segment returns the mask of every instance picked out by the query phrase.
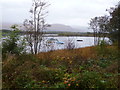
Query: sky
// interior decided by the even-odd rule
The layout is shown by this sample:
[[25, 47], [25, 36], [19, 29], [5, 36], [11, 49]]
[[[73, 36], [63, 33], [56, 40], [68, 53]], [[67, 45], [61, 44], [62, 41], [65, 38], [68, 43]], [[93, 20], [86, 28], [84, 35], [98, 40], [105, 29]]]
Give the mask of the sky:
[[[47, 9], [49, 12], [46, 18], [46, 22], [50, 24], [63, 24], [75, 27], [79, 27], [79, 26], [83, 27], [87, 27], [89, 22], [91, 18], [93, 18], [97, 16], [100, 16], [108, 14], [109, 13], [105, 10], [115, 6], [119, 0], [46, 0], [51, 4]], [[0, 16], [3, 16], [0, 19], [1, 23], [23, 23], [24, 20], [30, 18], [30, 14], [29, 11], [32, 5], [32, 0], [0, 0]]]

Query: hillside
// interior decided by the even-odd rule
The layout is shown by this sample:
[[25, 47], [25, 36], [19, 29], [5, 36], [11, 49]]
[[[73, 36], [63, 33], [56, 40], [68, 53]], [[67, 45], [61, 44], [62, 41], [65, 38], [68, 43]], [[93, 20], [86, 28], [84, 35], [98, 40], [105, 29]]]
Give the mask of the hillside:
[[[62, 24], [51, 24], [50, 23], [51, 27], [49, 27], [44, 31], [53, 32], [92, 32], [92, 30], [90, 30], [86, 27], [74, 27]], [[24, 26], [22, 24], [18, 23], [2, 23], [2, 29], [6, 29], [9, 30], [11, 26], [11, 25], [15, 24], [19, 24], [17, 25], [21, 26], [20, 29], [25, 30]]]

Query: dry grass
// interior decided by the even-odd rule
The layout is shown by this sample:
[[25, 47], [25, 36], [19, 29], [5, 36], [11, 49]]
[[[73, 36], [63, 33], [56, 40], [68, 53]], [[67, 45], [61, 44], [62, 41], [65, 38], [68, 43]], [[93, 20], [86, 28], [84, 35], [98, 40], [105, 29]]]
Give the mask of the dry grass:
[[53, 60], [55, 59], [58, 58], [66, 58], [67, 60], [67, 58], [71, 59], [75, 57], [76, 56], [84, 58], [84, 60], [92, 58], [95, 58], [96, 57], [96, 53], [94, 49], [93, 48], [95, 47], [85, 47], [87, 48], [82, 48], [71, 50], [57, 50], [53, 52], [41, 53], [37, 54], [36, 56], [40, 59], [46, 59], [44, 58]]
[[[61, 82], [64, 77], [64, 73], [65, 75], [67, 73], [68, 75], [73, 74], [78, 74], [82, 75], [84, 73], [88, 71], [89, 73], [94, 72], [100, 73], [99, 74], [101, 78], [104, 78], [103, 75], [105, 73], [117, 74], [118, 66], [116, 58], [116, 55], [115, 55], [117, 51], [116, 47], [112, 46], [108, 46], [108, 55], [107, 53], [105, 57], [101, 62], [101, 56], [98, 55], [98, 51], [95, 50], [97, 50], [96, 47], [88, 47], [71, 50], [59, 50], [48, 52], [43, 52], [36, 55], [23, 55], [19, 56], [9, 55], [7, 57], [3, 62], [3, 87], [11, 87], [17, 88], [21, 86], [22, 87], [23, 87], [25, 83], [23, 82], [29, 83], [33, 81], [37, 82], [45, 82], [48, 84], [37, 84], [42, 86], [38, 86], [40, 87], [45, 85], [49, 85], [45, 87], [51, 87], [51, 85], [54, 85], [54, 81], [56, 83]], [[117, 83], [115, 80], [117, 79], [117, 76], [113, 77], [108, 77], [111, 79], [106, 79], [111, 81], [115, 86], [116, 88]], [[23, 86], [20, 85], [22, 84]], [[49, 80], [49, 84], [48, 82]], [[111, 87], [110, 85], [109, 87]], [[114, 83], [115, 81], [115, 84]]]

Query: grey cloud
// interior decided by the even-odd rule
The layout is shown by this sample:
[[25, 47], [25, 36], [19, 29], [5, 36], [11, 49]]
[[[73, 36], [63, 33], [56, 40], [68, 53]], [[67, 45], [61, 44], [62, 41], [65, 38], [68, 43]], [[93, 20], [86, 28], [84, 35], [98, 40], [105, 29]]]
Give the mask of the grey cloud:
[[[103, 15], [107, 13], [105, 10], [110, 7], [115, 5], [120, 0], [48, 0], [51, 5], [48, 9], [49, 11], [48, 18], [47, 16], [46, 21], [48, 21], [48, 23], [59, 23], [63, 24], [72, 25], [87, 26], [88, 21], [89, 23], [90, 18], [94, 18], [92, 17]], [[8, 0], [4, 0], [1, 2], [2, 8], [3, 18], [3, 22], [18, 22], [22, 23], [23, 22], [25, 18], [29, 18], [30, 14], [29, 15], [29, 10], [31, 6], [32, 3], [30, 2], [33, 0], [10, 0], [13, 2], [11, 2]]]

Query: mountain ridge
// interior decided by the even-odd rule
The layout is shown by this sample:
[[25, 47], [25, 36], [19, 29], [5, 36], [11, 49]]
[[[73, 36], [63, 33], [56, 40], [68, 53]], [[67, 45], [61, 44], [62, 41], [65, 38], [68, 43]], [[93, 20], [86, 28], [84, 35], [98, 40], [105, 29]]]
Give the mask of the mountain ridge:
[[[77, 28], [67, 25], [61, 24], [55, 23], [57, 24], [50, 24], [51, 26], [46, 28], [45, 32], [46, 31], [55, 31], [58, 32], [56, 31], [61, 32], [93, 32], [86, 27], [77, 27]], [[15, 23], [2, 23], [2, 27], [0, 28], [5, 29], [11, 30], [10, 29], [11, 25], [14, 25]], [[21, 27], [19, 28], [25, 30], [24, 26], [22, 26], [24, 25], [20, 23], [16, 23], [16, 24]]]

